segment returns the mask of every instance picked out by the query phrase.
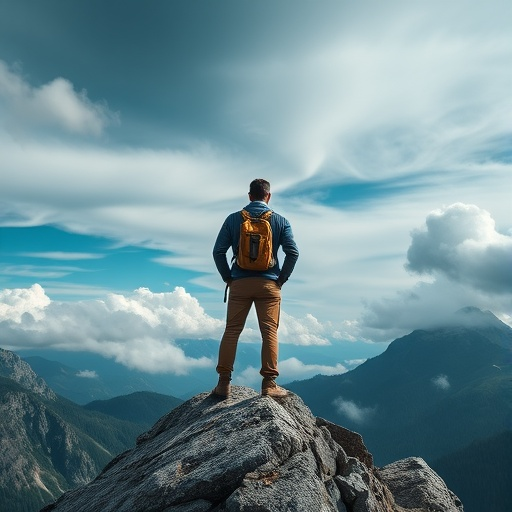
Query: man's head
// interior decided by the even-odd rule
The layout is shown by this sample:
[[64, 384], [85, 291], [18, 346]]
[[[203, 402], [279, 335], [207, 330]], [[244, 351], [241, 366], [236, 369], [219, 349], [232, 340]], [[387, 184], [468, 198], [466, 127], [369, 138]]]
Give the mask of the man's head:
[[254, 179], [250, 184], [249, 195], [250, 201], [264, 201], [268, 203], [271, 195], [270, 190], [270, 183], [263, 179]]

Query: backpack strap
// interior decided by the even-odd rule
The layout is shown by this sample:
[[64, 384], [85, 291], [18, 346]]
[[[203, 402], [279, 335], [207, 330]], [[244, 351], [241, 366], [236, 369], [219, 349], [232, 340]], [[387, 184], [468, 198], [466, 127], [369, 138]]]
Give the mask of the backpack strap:
[[[269, 209], [264, 211], [259, 215], [255, 218], [259, 218], [264, 220], [268, 220], [272, 214], [274, 212], [273, 211]], [[242, 216], [244, 221], [253, 218], [250, 213], [247, 210], [243, 209], [240, 212]]]

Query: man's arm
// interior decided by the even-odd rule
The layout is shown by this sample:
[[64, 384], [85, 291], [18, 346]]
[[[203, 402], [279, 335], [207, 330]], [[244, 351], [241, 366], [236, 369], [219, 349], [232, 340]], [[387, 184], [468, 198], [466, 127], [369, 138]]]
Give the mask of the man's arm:
[[285, 220], [285, 224], [282, 235], [281, 244], [282, 249], [285, 254], [285, 258], [277, 281], [280, 286], [286, 282], [292, 273], [299, 256], [299, 251], [294, 239], [291, 226], [287, 220]]
[[227, 218], [219, 232], [213, 250], [213, 258], [219, 273], [224, 281], [227, 282], [231, 280], [231, 271], [228, 263], [226, 254], [231, 245], [232, 237], [228, 225]]

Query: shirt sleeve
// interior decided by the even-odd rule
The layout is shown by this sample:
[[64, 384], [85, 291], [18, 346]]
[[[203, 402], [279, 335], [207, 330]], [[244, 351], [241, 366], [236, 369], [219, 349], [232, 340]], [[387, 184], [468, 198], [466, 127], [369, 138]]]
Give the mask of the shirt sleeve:
[[231, 279], [231, 271], [227, 259], [227, 252], [232, 244], [232, 236], [229, 225], [228, 219], [226, 219], [219, 232], [213, 249], [213, 258], [218, 271], [222, 278], [225, 282]]
[[286, 282], [292, 273], [299, 256], [299, 251], [294, 239], [291, 226], [285, 218], [283, 223], [285, 223], [281, 239], [281, 246], [285, 256], [281, 270], [278, 279], [281, 283], [281, 284]]

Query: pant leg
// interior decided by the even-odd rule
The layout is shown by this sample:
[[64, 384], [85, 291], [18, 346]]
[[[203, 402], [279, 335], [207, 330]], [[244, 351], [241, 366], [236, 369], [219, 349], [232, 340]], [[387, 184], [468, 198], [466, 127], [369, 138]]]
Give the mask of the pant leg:
[[216, 370], [218, 373], [229, 372], [233, 372], [236, 352], [239, 337], [243, 329], [253, 301], [247, 282], [252, 278], [245, 278], [232, 281], [230, 288], [227, 309], [226, 327], [220, 344], [219, 351], [218, 364]]
[[261, 360], [261, 367], [260, 374], [265, 377], [276, 377], [279, 375], [278, 368], [278, 331], [280, 315], [281, 295], [281, 291], [275, 281], [261, 278], [254, 278], [259, 281], [258, 286], [258, 292], [255, 292], [255, 305], [262, 339]]

